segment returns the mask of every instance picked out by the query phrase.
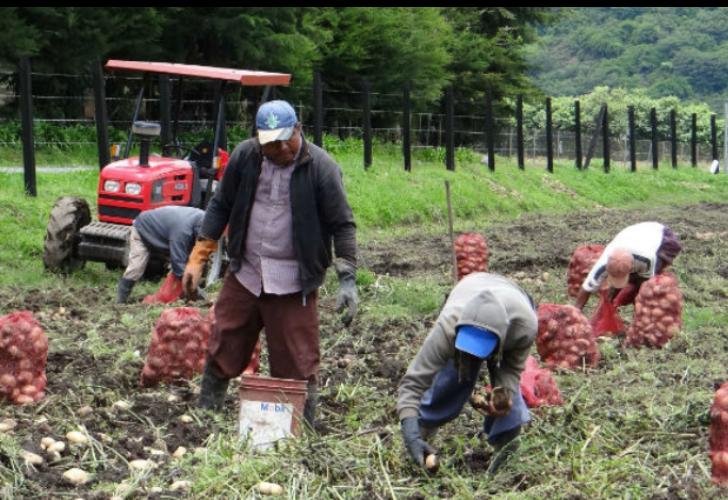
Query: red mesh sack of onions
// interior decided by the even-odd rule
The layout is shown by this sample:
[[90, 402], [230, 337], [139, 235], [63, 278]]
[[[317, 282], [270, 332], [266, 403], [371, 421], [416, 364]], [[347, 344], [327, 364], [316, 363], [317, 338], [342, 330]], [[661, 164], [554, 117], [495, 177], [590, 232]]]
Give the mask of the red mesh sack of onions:
[[474, 232], [462, 233], [455, 239], [454, 244], [457, 264], [458, 280], [471, 273], [476, 272], [487, 272], [489, 252], [485, 237], [479, 233]]
[[717, 484], [723, 486], [728, 486], [728, 382], [724, 382], [716, 392], [713, 403], [710, 409], [710, 419], [711, 419], [709, 436], [710, 454], [712, 462], [712, 480]]
[[592, 267], [600, 257], [605, 247], [600, 244], [581, 245], [575, 249], [571, 257], [567, 274], [567, 294], [572, 297], [576, 297], [582, 284]]
[[[250, 375], [257, 374], [259, 370], [261, 347], [261, 343], [260, 338], [255, 347], [250, 361], [246, 367], [243, 372], [244, 375]], [[215, 323], [215, 317], [214, 306], [210, 308], [207, 319], [210, 325], [210, 332], [214, 331]]]
[[540, 368], [537, 360], [532, 356], [528, 356], [524, 370], [521, 375], [520, 382], [520, 386], [521, 392], [528, 407], [532, 408], [547, 405], [555, 406], [563, 404], [563, 400], [551, 370]]
[[210, 331], [210, 322], [202, 318], [197, 308], [185, 307], [168, 308], [162, 312], [155, 326], [145, 364], [141, 374], [141, 385], [147, 387], [153, 386], [161, 382], [173, 382], [190, 379], [197, 373], [201, 373], [205, 362]]
[[558, 367], [570, 369], [575, 369], [584, 366], [595, 367], [599, 360], [600, 354], [592, 333], [592, 328], [588, 320], [579, 309], [571, 305], [549, 304], [541, 304], [538, 309], [538, 332], [536, 340], [537, 350], [542, 360], [548, 368]]
[[633, 320], [626, 332], [626, 345], [635, 347], [644, 346], [652, 348], [661, 348], [680, 331], [682, 323], [682, 297], [676, 277], [670, 273], [655, 275], [641, 286], [635, 301]]
[[40, 324], [30, 311], [19, 311], [0, 317], [0, 394], [12, 403], [21, 405], [36, 402], [43, 398], [47, 380], [45, 372], [48, 350], [48, 341], [45, 333]]

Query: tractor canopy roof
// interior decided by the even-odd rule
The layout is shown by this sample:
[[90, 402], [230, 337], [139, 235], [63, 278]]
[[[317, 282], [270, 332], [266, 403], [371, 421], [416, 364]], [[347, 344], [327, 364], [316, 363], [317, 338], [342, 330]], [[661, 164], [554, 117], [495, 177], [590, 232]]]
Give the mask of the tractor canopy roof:
[[104, 65], [107, 69], [158, 73], [230, 81], [236, 82], [244, 86], [289, 85], [291, 74], [244, 70], [207, 66], [159, 62], [110, 60]]

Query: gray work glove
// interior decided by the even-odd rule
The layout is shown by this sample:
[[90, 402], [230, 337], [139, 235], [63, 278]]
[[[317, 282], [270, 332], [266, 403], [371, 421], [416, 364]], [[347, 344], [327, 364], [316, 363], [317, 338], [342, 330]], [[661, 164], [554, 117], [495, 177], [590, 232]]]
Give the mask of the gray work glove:
[[357, 312], [358, 298], [355, 278], [356, 272], [356, 268], [352, 265], [344, 261], [336, 262], [335, 266], [339, 280], [339, 288], [336, 301], [336, 312], [339, 313], [346, 311], [342, 317], [342, 321], [345, 326], [349, 326]]
[[424, 467], [426, 457], [431, 454], [435, 454], [436, 450], [425, 441], [421, 437], [419, 426], [418, 417], [407, 417], [401, 420], [401, 427], [404, 443], [412, 459], [420, 466]]

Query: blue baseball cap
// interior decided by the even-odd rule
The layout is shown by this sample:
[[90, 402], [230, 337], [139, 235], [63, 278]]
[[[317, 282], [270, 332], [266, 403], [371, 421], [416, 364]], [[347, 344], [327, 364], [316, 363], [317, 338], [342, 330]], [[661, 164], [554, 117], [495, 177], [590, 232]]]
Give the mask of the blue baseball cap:
[[497, 347], [499, 342], [499, 337], [494, 333], [486, 329], [477, 326], [469, 325], [460, 325], [457, 329], [455, 344], [456, 349], [470, 354], [479, 358], [484, 359], [491, 355]]
[[275, 141], [284, 141], [290, 139], [293, 133], [294, 128], [298, 121], [294, 108], [287, 102], [283, 100], [273, 100], [265, 103], [260, 106], [256, 115], [256, 126], [258, 138], [261, 145]]

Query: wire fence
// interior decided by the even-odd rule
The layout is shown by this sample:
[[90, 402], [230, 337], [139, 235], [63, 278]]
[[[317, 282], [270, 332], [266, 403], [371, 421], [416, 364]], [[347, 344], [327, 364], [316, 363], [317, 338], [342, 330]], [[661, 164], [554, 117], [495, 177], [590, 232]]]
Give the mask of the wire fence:
[[[87, 146], [96, 144], [95, 134], [52, 134], [49, 129], [59, 126], [63, 128], [81, 127], [92, 128], [95, 123], [95, 105], [92, 81], [87, 75], [32, 72], [35, 139], [36, 147]], [[149, 79], [133, 75], [108, 74], [104, 76], [109, 127], [120, 133], [130, 130], [138, 86], [145, 86], [152, 91], [142, 101], [142, 118], [150, 120], [160, 120], [160, 96]], [[323, 90], [322, 129], [324, 133], [343, 139], [352, 138], [363, 139], [365, 132], [365, 116], [362, 91], [327, 88]], [[181, 136], [188, 135], [197, 137], [206, 132], [211, 134], [215, 121], [215, 86], [203, 82], [186, 80], [183, 106], [177, 106], [177, 95], [172, 97], [176, 133]], [[403, 141], [404, 106], [402, 93], [371, 92], [369, 96], [371, 131], [374, 142], [399, 143]], [[225, 113], [230, 142], [234, 143], [247, 137], [252, 129], [255, 111], [261, 100], [261, 89], [240, 88], [226, 94]], [[410, 113], [411, 146], [416, 149], [445, 147], [447, 139], [447, 113], [436, 104], [434, 112], [414, 111]], [[11, 85], [0, 89], [0, 147], [17, 147], [21, 142], [20, 93]], [[454, 113], [452, 132], [455, 147], [469, 147], [482, 154], [486, 154], [486, 113]], [[314, 111], [313, 87], [292, 86], [288, 88], [276, 88], [272, 97], [285, 98], [293, 102], [307, 135], [313, 135]], [[515, 158], [517, 154], [517, 133], [512, 116], [495, 116], [493, 132], [493, 151], [497, 157]], [[542, 165], [549, 150], [546, 130], [538, 128], [523, 128], [523, 149], [526, 165]], [[575, 131], [554, 127], [551, 145], [554, 161], [575, 161], [577, 148]], [[630, 162], [628, 130], [616, 130], [613, 125], [610, 129], [609, 145], [611, 163], [626, 163]], [[639, 138], [635, 143], [636, 162], [652, 162], [652, 140]], [[581, 132], [581, 151], [584, 156], [596, 131], [591, 118], [585, 116]], [[696, 147], [697, 162], [702, 164], [712, 162], [715, 145], [699, 141]], [[677, 161], [684, 164], [692, 161], [691, 143], [678, 142], [677, 147]], [[661, 159], [670, 158], [672, 145], [669, 140], [658, 141], [657, 153]], [[593, 159], [601, 159], [604, 146], [600, 137], [593, 151]], [[0, 81], [12, 80], [13, 73], [0, 73]], [[169, 78], [173, 88], [179, 87], [179, 79]], [[412, 100], [417, 102], [419, 96], [413, 95]]]

